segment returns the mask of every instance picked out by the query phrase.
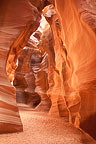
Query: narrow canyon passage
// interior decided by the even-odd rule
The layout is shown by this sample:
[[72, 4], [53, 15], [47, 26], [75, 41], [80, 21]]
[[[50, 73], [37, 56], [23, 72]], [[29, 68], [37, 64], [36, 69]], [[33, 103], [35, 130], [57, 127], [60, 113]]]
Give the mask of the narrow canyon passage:
[[28, 144], [96, 144], [96, 79], [96, 0], [13, 0], [2, 0], [0, 3], [0, 144], [15, 144], [19, 143]]

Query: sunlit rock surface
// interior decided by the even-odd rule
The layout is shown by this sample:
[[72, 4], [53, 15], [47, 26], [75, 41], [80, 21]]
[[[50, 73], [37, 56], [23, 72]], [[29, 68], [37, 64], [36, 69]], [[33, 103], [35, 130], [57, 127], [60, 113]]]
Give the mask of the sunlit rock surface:
[[[48, 9], [47, 13], [45, 13], [45, 17], [49, 24], [50, 24], [52, 32], [52, 42], [53, 52], [50, 52], [54, 54], [52, 55], [55, 55], [53, 66], [52, 64], [49, 70], [49, 77], [51, 77], [51, 82], [49, 78], [49, 81], [50, 86], [48, 90], [48, 95], [50, 96], [52, 103], [52, 105], [49, 113], [52, 115], [60, 116], [64, 116], [68, 118], [68, 112], [67, 107], [65, 102], [64, 93], [63, 77], [62, 72], [62, 65], [63, 61], [62, 56], [62, 51], [63, 47], [62, 42], [60, 36], [60, 32], [61, 30], [57, 14], [56, 13], [55, 9], [51, 4]], [[46, 9], [45, 10], [46, 12]]]
[[[22, 131], [22, 126], [20, 118], [18, 113], [18, 109], [16, 103], [16, 92], [17, 94], [17, 101], [23, 103], [28, 104], [31, 108], [36, 107], [36, 110], [43, 111], [49, 111], [49, 114], [53, 116], [63, 116], [68, 122], [73, 123], [75, 127], [80, 127], [87, 132], [96, 139], [95, 129], [96, 113], [96, 104], [95, 100], [96, 86], [96, 55], [95, 57], [96, 49], [96, 0], [77, 0], [54, 0], [49, 0], [49, 2], [45, 0], [41, 1], [41, 0], [36, 1], [34, 0], [19, 0], [15, 1], [11, 0], [8, 1], [4, 0], [0, 3], [0, 60], [0, 117], [0, 133], [7, 132], [11, 132]], [[41, 10], [50, 2], [54, 4], [45, 8], [42, 15]], [[16, 86], [17, 92], [14, 87], [9, 83], [13, 81], [14, 78], [14, 85]], [[38, 52], [34, 51], [35, 48], [39, 49]], [[13, 76], [16, 69], [15, 77]], [[18, 64], [18, 69], [16, 64], [16, 63]], [[41, 16], [42, 18], [40, 22]]]
[[[74, 111], [79, 112], [80, 116], [80, 126], [94, 137], [95, 137], [95, 133], [96, 127], [95, 129], [96, 111], [96, 105], [95, 96], [96, 90], [95, 86], [96, 76], [96, 55], [95, 57], [96, 49], [96, 36], [93, 30], [95, 30], [95, 23], [93, 24], [92, 22], [92, 28], [89, 19], [87, 19], [88, 17], [92, 18], [93, 12], [93, 10], [96, 15], [95, 10], [95, 1], [78, 1], [70, 0], [66, 1], [62, 0], [63, 1], [56, 0], [56, 9], [59, 16], [60, 22], [61, 20], [62, 34], [63, 44], [64, 44], [67, 50], [67, 56], [69, 60], [70, 67], [72, 72], [71, 72], [69, 84], [71, 88], [75, 89], [76, 92], [79, 93], [78, 98], [80, 105], [76, 105], [78, 106], [76, 108], [73, 104], [72, 111]], [[85, 14], [86, 12], [87, 18], [84, 14], [84, 18], [83, 15], [83, 11], [80, 16], [79, 12], [78, 14], [78, 10], [81, 11], [80, 10], [80, 3], [78, 2], [82, 2], [81, 9], [86, 9], [84, 13]], [[76, 96], [74, 92], [74, 96], [73, 94], [72, 97], [71, 101], [76, 100]], [[79, 6], [79, 10], [75, 4], [77, 3]], [[94, 16], [94, 21], [95, 19], [95, 15]], [[90, 8], [94, 7], [93, 8], [93, 9]]]
[[[11, 132], [22, 131], [22, 126], [20, 118], [18, 113], [18, 109], [16, 103], [16, 91], [14, 87], [11, 84], [9, 80], [9, 79], [10, 77], [11, 82], [13, 78], [13, 72], [16, 67], [14, 63], [14, 60], [16, 63], [16, 59], [17, 51], [19, 52], [20, 49], [22, 49], [22, 44], [24, 45], [30, 34], [30, 33], [34, 32], [37, 27], [39, 24], [40, 16], [36, 7], [32, 6], [30, 2], [27, 0], [23, 1], [23, 0], [18, 1], [20, 0], [15, 1], [11, 0], [8, 1], [4, 0], [5, 1], [0, 1], [0, 133], [7, 132]], [[10, 71], [12, 72], [12, 76], [10, 76], [10, 75]], [[16, 42], [15, 38], [16, 40], [18, 36], [18, 40]], [[6, 61], [7, 63], [7, 68], [6, 65]], [[8, 73], [9, 77], [8, 79], [8, 76], [7, 75]], [[7, 74], [6, 73], [6, 69], [7, 70]], [[26, 40], [25, 38], [26, 35]], [[9, 58], [8, 56], [9, 53]], [[35, 22], [35, 26], [34, 24]], [[30, 29], [31, 27], [31, 31]], [[14, 41], [14, 45], [13, 43]], [[11, 47], [11, 51], [10, 49]], [[13, 66], [12, 64], [13, 62]]]
[[[96, 42], [96, 38], [94, 39], [93, 36], [95, 34], [92, 34], [91, 30], [87, 30], [91, 33], [89, 33], [91, 37], [90, 38], [91, 43], [87, 50], [91, 52], [90, 53], [89, 56], [87, 53], [88, 58], [87, 63], [88, 63], [87, 67], [89, 67], [86, 72], [87, 78], [86, 83], [84, 87], [87, 89], [85, 90], [81, 90], [80, 93], [82, 96], [82, 100], [87, 102], [87, 105], [86, 103], [82, 104], [82, 110], [83, 112], [83, 107], [85, 107], [84, 105], [85, 104], [86, 105], [86, 111], [88, 111], [87, 116], [87, 118], [84, 118], [84, 120], [81, 124], [80, 126], [87, 132], [95, 138], [96, 138], [95, 130], [96, 130], [95, 122], [96, 120], [96, 109], [95, 94], [96, 88], [95, 90], [96, 77], [92, 76], [95, 75], [95, 52], [94, 50], [96, 48], [95, 43]], [[88, 24], [92, 30], [96, 33], [96, 1], [94, 0], [88, 0], [84, 1], [80, 0], [78, 1], [79, 2], [75, 1], [77, 10], [78, 10], [80, 17], [80, 19], [82, 19], [86, 22], [86, 26]], [[93, 46], [90, 45], [95, 45], [93, 50]], [[94, 40], [95, 42], [92, 42], [93, 38]], [[86, 44], [88, 41], [89, 40], [86, 40]], [[90, 56], [91, 54], [91, 58]], [[90, 62], [91, 60], [91, 64]], [[89, 76], [88, 74], [89, 72]], [[88, 80], [89, 79], [91, 80]]]

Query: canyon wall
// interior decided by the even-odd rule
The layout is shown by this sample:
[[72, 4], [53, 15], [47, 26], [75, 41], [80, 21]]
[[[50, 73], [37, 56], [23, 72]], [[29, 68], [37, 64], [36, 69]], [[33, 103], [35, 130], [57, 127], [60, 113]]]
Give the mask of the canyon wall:
[[[16, 65], [17, 52], [18, 52], [23, 48], [25, 44], [32, 32], [34, 32], [39, 25], [40, 15], [36, 7], [35, 7], [27, 0], [23, 1], [23, 0], [18, 1], [20, 0], [15, 1], [11, 0], [7, 1], [5, 0], [0, 2], [0, 133], [22, 131], [23, 128], [21, 122], [20, 117], [18, 112], [18, 108], [16, 102], [16, 92], [15, 88], [11, 85], [10, 81], [11, 80], [12, 82], [13, 76], [13, 72], [15, 71]], [[7, 70], [7, 74], [6, 72]]]
[[[95, 52], [94, 54], [95, 46], [95, 22], [91, 27], [91, 25], [86, 17], [82, 12], [84, 7], [81, 9], [80, 1], [70, 1], [64, 2], [66, 1], [59, 2], [55, 2], [55, 8], [52, 4], [44, 9], [43, 14], [47, 21], [44, 28], [38, 30], [35, 35], [38, 39], [39, 36], [39, 44], [37, 44], [37, 47], [44, 52], [48, 53], [48, 82], [49, 88], [44, 87], [44, 82], [41, 80], [45, 81], [44, 77], [44, 73], [38, 73], [38, 79], [36, 80], [37, 84], [36, 92], [40, 94], [41, 98], [45, 99], [42, 92], [47, 91], [47, 95], [51, 101], [49, 109], [49, 114], [57, 116], [61, 116], [65, 117], [65, 119], [71, 123], [73, 123], [76, 127], [80, 127], [93, 136], [94, 131], [95, 113], [95, 76]], [[44, 111], [44, 107], [42, 105], [43, 99], [37, 108], [39, 110]], [[47, 108], [49, 103], [44, 102]], [[90, 121], [92, 124], [89, 125]], [[91, 49], [93, 49], [92, 51], [91, 53]], [[41, 93], [41, 89], [43, 90]]]
[[[84, 1], [80, 0], [82, 1], [67, 0], [69, 1], [61, 0], [63, 1], [56, 0], [56, 10], [58, 14], [60, 21], [62, 30], [61, 35], [63, 41], [63, 45], [66, 47], [67, 51], [67, 56], [70, 64], [71, 72], [70, 81], [68, 82], [71, 88], [73, 88], [78, 94], [79, 105], [74, 106], [73, 104], [72, 109], [74, 111], [78, 111], [80, 115], [80, 127], [86, 131], [94, 137], [95, 137], [95, 130], [96, 110], [96, 103], [95, 98], [96, 86], [96, 73], [95, 75], [96, 69], [96, 58], [95, 54], [96, 50], [96, 41], [95, 26], [96, 5], [95, 1]], [[72, 102], [74, 98], [77, 102], [75, 94], [75, 92], [73, 96], [72, 94]], [[94, 23], [90, 23], [90, 19], [94, 20]], [[92, 11], [95, 14], [94, 17], [93, 16], [92, 18], [93, 14]], [[92, 10], [92, 6], [93, 7], [93, 11]], [[83, 11], [82, 9], [83, 6]]]
[[[49, 112], [50, 115], [58, 116], [62, 116], [76, 127], [80, 127], [87, 132], [96, 139], [95, 131], [96, 111], [95, 93], [96, 91], [96, 73], [95, 75], [96, 67], [96, 58], [95, 54], [96, 50], [96, 2], [93, 0], [77, 0], [54, 0], [49, 0], [49, 2], [45, 0], [41, 1], [41, 0], [35, 2], [34, 0], [19, 0], [16, 1], [10, 0], [8, 2], [5, 0], [2, 2], [0, 2], [0, 33], [1, 31], [0, 38], [0, 82], [0, 133], [7, 132], [11, 132], [22, 131], [22, 126], [16, 103], [16, 92], [15, 88], [11, 85], [10, 81], [12, 82], [14, 78], [14, 84], [17, 90], [17, 101], [27, 104], [31, 107], [36, 107], [36, 110]], [[43, 11], [43, 15], [41, 15], [41, 11], [50, 1], [54, 5], [47, 6]], [[17, 58], [19, 63], [18, 69], [16, 64]], [[37, 101], [41, 102], [36, 105], [37, 98], [41, 98]], [[43, 17], [40, 22], [40, 18], [44, 15], [45, 19]], [[15, 77], [13, 76], [15, 71]], [[44, 25], [39, 25], [41, 23]]]
[[[44, 52], [39, 50], [34, 40], [32, 39], [36, 40], [36, 38], [32, 35], [28, 41], [26, 45], [20, 53], [19, 52], [18, 59], [18, 66], [15, 72], [14, 80], [13, 84], [16, 88], [16, 95], [17, 103], [21, 103], [29, 105], [31, 108], [35, 108], [35, 110], [48, 111], [50, 107], [50, 100], [47, 95], [48, 85], [48, 80], [47, 82], [48, 74], [48, 54]], [[36, 35], [36, 33], [33, 34]], [[38, 106], [38, 107], [35, 106], [39, 105]]]
[[[45, 13], [46, 11], [46, 7], [44, 13], [46, 15], [44, 15], [49, 24], [51, 28], [52, 34], [52, 42], [51, 47], [53, 47], [53, 53], [52, 51], [50, 52], [54, 54], [55, 58], [54, 56], [54, 61], [53, 66], [51, 63], [51, 68], [50, 66], [48, 70], [49, 74], [49, 82], [50, 88], [49, 86], [48, 92], [47, 92], [51, 99], [52, 103], [49, 113], [49, 114], [57, 116], [63, 116], [68, 119], [69, 115], [68, 117], [68, 111], [64, 96], [64, 87], [63, 83], [62, 66], [63, 62], [62, 55], [62, 51], [63, 47], [61, 38], [60, 37], [61, 30], [57, 14], [56, 13], [55, 9], [53, 5], [50, 5], [47, 10], [47, 13]], [[50, 53], [49, 54], [50, 56]]]

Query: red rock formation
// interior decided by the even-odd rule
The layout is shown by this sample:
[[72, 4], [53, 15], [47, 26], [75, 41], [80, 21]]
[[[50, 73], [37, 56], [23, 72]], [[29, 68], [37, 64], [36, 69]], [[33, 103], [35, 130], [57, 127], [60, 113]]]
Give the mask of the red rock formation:
[[[60, 30], [61, 32], [60, 28], [61, 29], [59, 24], [57, 15], [55, 10], [53, 6], [51, 5], [48, 9], [47, 14], [46, 12], [45, 16], [51, 27], [53, 36], [53, 43], [52, 43], [54, 50], [55, 54], [55, 58], [54, 60], [55, 62], [53, 68], [53, 72], [52, 70], [50, 71], [54, 74], [53, 75], [51, 78], [53, 79], [53, 84], [51, 85], [50, 86], [48, 91], [48, 95], [50, 95], [52, 103], [52, 106], [50, 110], [50, 114], [55, 115], [53, 114], [68, 117], [68, 112], [67, 107], [65, 102], [64, 93], [63, 79], [62, 74], [62, 50], [63, 48], [60, 37], [59, 38], [60, 34]], [[49, 79], [49, 83], [50, 85], [50, 80]], [[50, 72], [49, 75], [51, 74], [52, 75]]]
[[48, 58], [47, 54], [41, 51], [37, 48], [37, 43], [39, 43], [37, 39], [33, 36], [34, 34], [37, 38], [38, 37], [40, 36], [35, 32], [30, 38], [26, 46], [19, 54], [20, 56], [18, 60], [19, 61], [18, 66], [18, 67], [16, 70], [15, 76], [14, 85], [16, 88], [17, 98], [17, 102], [22, 103], [28, 104], [29, 105], [34, 108], [36, 105], [37, 107], [38, 102], [40, 102], [39, 106], [35, 109], [37, 110], [44, 111], [48, 111], [50, 107], [50, 100], [48, 96], [47, 95], [48, 83], [47, 79], [48, 75], [47, 71], [48, 65]]
[[37, 107], [36, 110], [43, 111], [47, 111], [48, 112], [50, 108], [51, 104], [51, 101], [48, 95], [47, 96], [47, 91], [49, 87], [48, 82], [48, 54], [45, 53], [43, 56], [42, 61], [40, 64], [40, 68], [39, 69], [35, 74], [36, 82], [35, 80], [36, 84], [35, 92], [39, 94], [41, 98], [41, 102], [40, 103]]
[[94, 0], [84, 0], [86, 1], [80, 0], [77, 1], [75, 0], [76, 5], [81, 18], [83, 18], [84, 21], [90, 25], [88, 26], [92, 26], [91, 27], [94, 31], [95, 33], [96, 31], [96, 1]]
[[[18, 109], [16, 104], [16, 100], [15, 89], [11, 84], [9, 80], [10, 77], [13, 77], [11, 76], [7, 76], [6, 71], [6, 69], [8, 73], [12, 70], [16, 68], [14, 61], [16, 62], [17, 53], [25, 44], [28, 38], [33, 31], [35, 31], [35, 30], [39, 24], [40, 15], [39, 14], [36, 8], [30, 4], [28, 0], [23, 1], [23, 0], [18, 1], [20, 0], [15, 1], [11, 0], [7, 1], [5, 0], [1, 2], [0, 3], [0, 63], [1, 61], [0, 68], [0, 133], [7, 132], [23, 131], [22, 130], [22, 126], [20, 118], [18, 113]], [[6, 66], [6, 60], [7, 62], [7, 69]], [[18, 36], [18, 38], [15, 42], [15, 40]], [[12, 45], [13, 41], [15, 43]], [[8, 58], [8, 54], [9, 52], [9, 57]], [[11, 51], [10, 48], [11, 46]], [[35, 22], [35, 26], [34, 24]], [[31, 27], [31, 31], [30, 29]], [[9, 51], [10, 50], [10, 54]], [[13, 75], [13, 71], [12, 74]]]
[[[84, 121], [81, 122], [80, 127], [83, 128], [83, 130], [84, 130], [89, 133], [92, 136], [96, 139], [95, 129], [96, 129], [95, 122], [96, 121], [96, 117], [95, 114], [96, 114], [95, 106], [96, 107], [95, 105], [96, 105], [96, 103], [95, 103], [95, 92], [96, 90], [95, 90], [95, 77], [93, 78], [93, 76], [91, 76], [95, 74], [95, 69], [94, 68], [95, 68], [95, 61], [94, 61], [95, 60], [95, 55], [92, 54], [96, 52], [94, 50], [95, 49], [95, 45], [94, 44], [96, 40], [96, 38], [94, 39], [94, 43], [93, 42], [90, 43], [90, 46], [88, 47], [88, 51], [90, 51], [91, 50], [90, 54], [91, 53], [91, 57], [89, 57], [90, 55], [87, 55], [89, 58], [87, 62], [89, 64], [87, 66], [88, 66], [88, 72], [86, 72], [88, 74], [89, 73], [89, 75], [87, 75], [88, 78], [87, 78], [87, 81], [84, 87], [86, 87], [86, 92], [83, 87], [83, 90], [80, 90], [80, 94], [81, 94], [82, 98], [83, 101], [86, 101], [88, 104], [86, 104], [86, 109], [85, 110], [89, 112], [87, 113], [87, 118], [86, 118], [83, 115]], [[86, 22], [86, 25], [88, 24], [96, 34], [96, 1], [93, 0], [86, 0], [86, 1], [79, 0], [78, 2], [75, 1], [77, 7], [77, 9], [79, 13], [80, 19], [83, 19]], [[91, 30], [89, 30], [90, 28], [88, 28], [89, 33], [90, 32], [89, 34], [90, 35], [90, 40], [92, 40], [93, 39], [93, 36], [94, 34], [92, 34]], [[84, 104], [82, 103], [81, 107], [82, 106], [81, 109], [83, 111]], [[91, 43], [92, 43], [92, 45], [94, 45], [94, 49], [91, 48], [92, 46], [91, 46]], [[91, 64], [89, 59], [91, 59]], [[90, 80], [88, 80], [90, 76]], [[91, 57], [93, 57], [91, 58]], [[88, 97], [86, 98], [86, 97]], [[86, 100], [87, 99], [87, 101]], [[87, 42], [87, 41], [86, 41]], [[94, 51], [94, 52], [93, 51]], [[92, 66], [93, 65], [93, 66]], [[92, 79], [91, 78], [92, 78]]]
[[[53, 85], [54, 85], [53, 76], [55, 62], [55, 58], [53, 46], [52, 32], [50, 28], [50, 26], [47, 22], [43, 16], [42, 17], [41, 25], [38, 29], [38, 31], [41, 31], [42, 33], [40, 37], [40, 40], [38, 46], [39, 49], [47, 53], [48, 54], [48, 83], [49, 87], [48, 89], [48, 85], [46, 88], [44, 83], [45, 81], [47, 82], [45, 79], [46, 77], [47, 75], [45, 74], [46, 76], [44, 76], [45, 75], [41, 75], [44, 77], [41, 78], [45, 77], [42, 85], [39, 87], [41, 87], [46, 90], [42, 90], [45, 91], [46, 91], [47, 96], [46, 99], [46, 106], [48, 106], [49, 108], [46, 109], [49, 109], [50, 108], [51, 105], [50, 100], [50, 95], [48, 91], [50, 91]], [[46, 97], [42, 95], [43, 97], [43, 99], [45, 99], [44, 97]], [[41, 73], [43, 74], [45, 72]], [[42, 65], [41, 66], [42, 68]]]
[[[37, 53], [35, 52], [32, 54], [31, 59], [31, 65], [35, 78], [35, 85], [36, 85], [35, 89], [35, 93], [37, 93], [40, 97], [41, 100], [39, 105], [36, 108], [36, 110], [41, 111], [49, 111], [51, 104], [50, 98], [48, 97], [47, 92], [49, 86], [48, 83], [48, 54], [44, 52], [46, 51], [43, 50], [43, 48], [39, 50], [38, 48], [40, 45], [40, 43], [44, 44], [44, 43], [43, 39], [40, 38], [42, 34], [42, 30], [40, 30], [42, 26], [41, 27], [41, 23], [40, 25], [36, 32], [33, 34], [32, 35], [30, 38], [31, 42], [31, 44], [37, 46], [38, 51]], [[45, 44], [48, 48], [48, 43], [46, 43]], [[43, 20], [42, 18], [41, 22]]]
[[[16, 88], [16, 94], [17, 102], [19, 103], [23, 102], [21, 103], [27, 103], [28, 95], [29, 94], [24, 91], [27, 87], [27, 92], [30, 91], [28, 92], [34, 93], [35, 85], [35, 78], [31, 67], [31, 63], [30, 59], [31, 55], [35, 52], [33, 50], [27, 47], [25, 47], [19, 54], [18, 62], [18, 66], [15, 72], [14, 81], [13, 83]], [[29, 86], [28, 80], [31, 80], [32, 81], [30, 85], [30, 90], [29, 88], [28, 90]]]
[[[84, 22], [82, 18], [80, 17], [76, 8], [75, 1], [73, 0], [67, 0], [69, 1], [61, 0], [63, 1], [56, 0], [56, 9], [61, 23], [62, 31], [62, 36], [63, 42], [67, 50], [67, 53], [70, 65], [72, 72], [69, 83], [70, 87], [74, 89], [78, 93], [79, 91], [80, 99], [78, 96], [80, 103], [80, 107], [79, 105], [74, 106], [74, 104], [72, 105], [72, 109], [70, 109], [71, 114], [73, 110], [74, 111], [78, 111], [78, 106], [79, 106], [80, 119], [81, 127], [85, 129], [86, 126], [87, 128], [90, 132], [94, 124], [95, 115], [96, 111], [95, 94], [96, 91], [95, 86], [95, 81], [96, 77], [95, 73], [96, 69], [95, 66], [96, 62], [95, 50], [96, 52], [96, 36], [92, 29], [91, 28], [88, 24]], [[75, 94], [73, 95], [72, 96], [72, 100], [70, 101], [73, 101], [73, 99], [77, 101], [76, 98]], [[84, 1], [84, 2], [85, 3], [90, 1]], [[89, 126], [90, 124], [91, 126], [91, 127]], [[92, 119], [91, 117], [92, 115]]]
[[33, 5], [40, 11], [42, 11], [42, 10], [45, 6], [46, 4], [47, 6], [48, 2], [47, 0], [30, 0], [30, 1], [32, 4]]
[[[43, 19], [42, 20], [45, 27], [40, 26], [34, 34], [35, 40], [33, 40], [33, 46], [37, 45], [40, 50], [47, 53], [46, 55], [38, 54], [29, 52], [28, 58], [24, 57], [25, 52], [26, 50], [21, 51], [27, 43], [31, 34], [36, 30], [39, 25], [40, 18], [40, 14], [37, 10], [41, 11], [44, 6], [48, 3], [46, 0], [41, 1], [27, 0], [20, 0], [15, 1], [9, 0], [8, 2], [4, 0], [3, 2], [0, 2], [0, 33], [1, 31], [0, 38], [0, 63], [1, 61], [0, 70], [1, 75], [0, 80], [1, 83], [0, 88], [1, 97], [0, 102], [0, 133], [5, 132], [13, 132], [22, 130], [22, 126], [18, 112], [18, 109], [16, 103], [15, 89], [10, 83], [10, 81], [13, 81], [14, 73], [16, 66], [17, 57], [24, 51], [23, 58], [25, 60], [29, 60], [29, 54], [31, 57], [31, 66], [25, 65], [22, 62], [22, 70], [18, 66], [19, 73], [17, 76], [17, 82], [14, 84], [19, 88], [18, 92], [26, 93], [28, 98], [26, 103], [32, 106], [35, 100], [31, 97], [33, 93], [39, 94], [41, 98], [41, 102], [37, 109], [42, 110], [48, 111], [50, 109], [49, 113], [53, 115], [63, 116], [77, 127], [78, 127], [80, 122], [80, 127], [91, 134], [95, 138], [95, 128], [96, 112], [96, 104], [95, 100], [96, 84], [96, 77], [95, 73], [96, 69], [96, 58], [95, 54], [96, 48], [96, 18], [95, 20], [96, 12], [96, 2], [93, 0], [77, 0], [55, 0], [55, 9], [53, 6], [47, 7], [44, 11], [45, 16], [48, 23]], [[46, 64], [47, 62], [47, 55], [48, 53], [48, 74]], [[48, 0], [54, 4], [54, 0]], [[22, 78], [20, 74], [23, 70]], [[37, 41], [35, 44], [34, 42], [37, 37]], [[20, 84], [18, 87], [18, 79]]]

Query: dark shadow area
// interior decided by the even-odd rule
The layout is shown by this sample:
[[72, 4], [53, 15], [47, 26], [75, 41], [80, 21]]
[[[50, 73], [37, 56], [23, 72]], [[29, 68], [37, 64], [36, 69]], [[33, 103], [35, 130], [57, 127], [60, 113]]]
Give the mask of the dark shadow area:
[[31, 66], [32, 66], [37, 63], [41, 63], [43, 58], [42, 57], [41, 55], [36, 55], [38, 54], [33, 53], [31, 57]]
[[91, 136], [96, 140], [96, 113], [95, 113], [89, 117], [84, 121], [80, 124], [80, 127]]
[[26, 104], [33, 108], [34, 108], [38, 105], [40, 105], [38, 104], [42, 101], [41, 100], [40, 96], [36, 93], [31, 94], [26, 92], [25, 91]]

